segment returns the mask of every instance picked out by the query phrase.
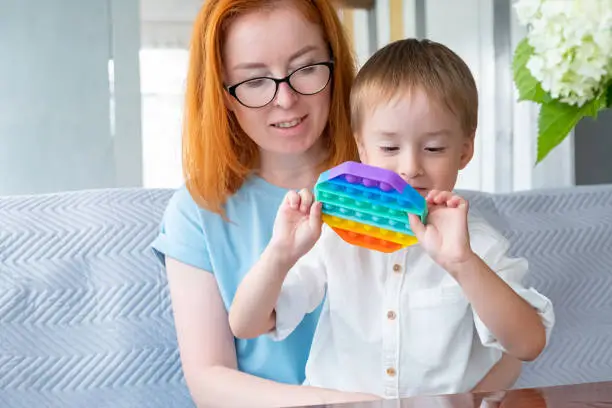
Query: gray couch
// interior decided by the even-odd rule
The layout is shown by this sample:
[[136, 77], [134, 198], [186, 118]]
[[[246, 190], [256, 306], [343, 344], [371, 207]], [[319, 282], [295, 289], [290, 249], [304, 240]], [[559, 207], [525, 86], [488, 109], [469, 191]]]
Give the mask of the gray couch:
[[[164, 207], [172, 192], [167, 190], [130, 189], [74, 192], [41, 196], [0, 198], [0, 405], [10, 407], [183, 407], [192, 406], [181, 372], [164, 272], [148, 247], [156, 232]], [[528, 258], [531, 268], [530, 283], [553, 300], [558, 321], [550, 345], [536, 362], [526, 364], [517, 387], [563, 384], [612, 379], [612, 186], [592, 187], [495, 195], [467, 192], [473, 210], [485, 216], [511, 239], [514, 253]]]

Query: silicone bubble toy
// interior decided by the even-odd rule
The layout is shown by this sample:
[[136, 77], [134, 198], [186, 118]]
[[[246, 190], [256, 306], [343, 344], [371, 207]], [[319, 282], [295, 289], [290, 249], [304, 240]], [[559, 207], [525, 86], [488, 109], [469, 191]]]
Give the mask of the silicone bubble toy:
[[397, 174], [392, 171], [355, 162], [346, 162], [321, 174], [315, 186], [315, 198], [322, 203], [322, 220], [328, 225], [345, 241], [351, 244], [387, 253], [394, 252], [402, 248], [415, 244], [417, 240], [409, 226], [408, 213], [414, 213], [425, 223], [427, 215], [427, 206], [423, 197]]

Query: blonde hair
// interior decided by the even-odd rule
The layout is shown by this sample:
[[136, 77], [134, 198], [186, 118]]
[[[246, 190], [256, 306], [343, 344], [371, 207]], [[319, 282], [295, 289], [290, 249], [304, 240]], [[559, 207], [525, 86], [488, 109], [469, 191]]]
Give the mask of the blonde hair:
[[476, 130], [478, 119], [478, 94], [475, 81], [467, 64], [455, 53], [444, 45], [428, 40], [406, 39], [393, 42], [378, 50], [363, 66], [356, 77], [351, 94], [351, 121], [354, 133], [358, 134], [362, 127], [364, 115], [381, 103], [387, 102], [400, 93], [420, 87], [427, 95], [443, 105], [458, 118], [466, 135], [472, 136]]
[[[287, 4], [290, 0], [207, 0], [200, 10], [195, 21], [190, 48], [190, 58], [187, 79], [183, 136], [183, 171], [187, 189], [200, 206], [218, 214], [224, 214], [222, 207], [226, 200], [239, 189], [258, 164], [259, 156], [258, 147], [240, 127], [235, 117], [224, 105], [221, 52], [226, 28], [236, 17], [252, 12]], [[325, 39], [335, 61], [329, 118], [322, 136], [329, 154], [323, 166], [326, 168], [357, 157], [357, 150], [350, 126], [350, 91], [356, 71], [353, 55], [336, 10], [329, 0], [291, 0], [308, 20], [321, 26]]]

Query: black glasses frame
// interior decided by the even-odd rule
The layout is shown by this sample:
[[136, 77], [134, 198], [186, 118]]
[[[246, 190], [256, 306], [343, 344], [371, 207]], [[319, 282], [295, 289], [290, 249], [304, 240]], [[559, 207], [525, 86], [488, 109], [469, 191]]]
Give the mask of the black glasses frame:
[[[260, 108], [265, 106], [272, 102], [276, 97], [279, 87], [283, 83], [287, 83], [290, 88], [295, 92], [301, 95], [314, 95], [323, 91], [329, 84], [333, 76], [334, 68], [334, 61], [325, 61], [306, 65], [296, 69], [288, 75], [282, 78], [264, 77], [257, 77], [246, 80], [230, 86], [225, 87], [229, 94], [237, 100], [242, 105], [248, 108]], [[236, 89], [242, 84], [259, 79], [265, 79], [274, 81], [276, 86], [274, 94], [268, 102], [262, 105], [256, 106], [251, 106], [247, 105], [240, 100], [236, 93]], [[311, 93], [303, 93], [295, 89], [290, 82], [291, 77], [296, 73], [302, 70], [314, 66], [326, 66], [329, 70], [329, 77], [326, 83], [317, 92]]]

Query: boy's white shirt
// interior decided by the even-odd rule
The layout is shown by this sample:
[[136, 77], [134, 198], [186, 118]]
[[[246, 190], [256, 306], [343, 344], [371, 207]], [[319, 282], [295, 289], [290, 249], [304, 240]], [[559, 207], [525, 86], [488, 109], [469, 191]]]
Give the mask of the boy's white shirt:
[[[461, 288], [451, 275], [435, 263], [418, 244], [391, 254], [386, 254], [347, 244], [330, 228], [324, 225], [321, 237], [312, 250], [298, 261], [286, 277], [276, 307], [276, 328], [268, 335], [277, 341], [289, 336], [306, 314], [313, 311], [325, 300], [306, 368], [306, 384], [339, 390], [372, 393], [389, 399], [416, 395], [466, 392], [473, 388], [500, 358], [503, 348], [472, 309]], [[527, 288], [521, 283], [528, 268], [527, 260], [509, 258], [506, 254], [509, 246], [507, 240], [484, 221], [470, 216], [468, 221], [472, 249], [522, 297], [538, 311], [546, 328], [547, 340], [554, 323], [554, 314], [551, 301], [531, 288]]]

